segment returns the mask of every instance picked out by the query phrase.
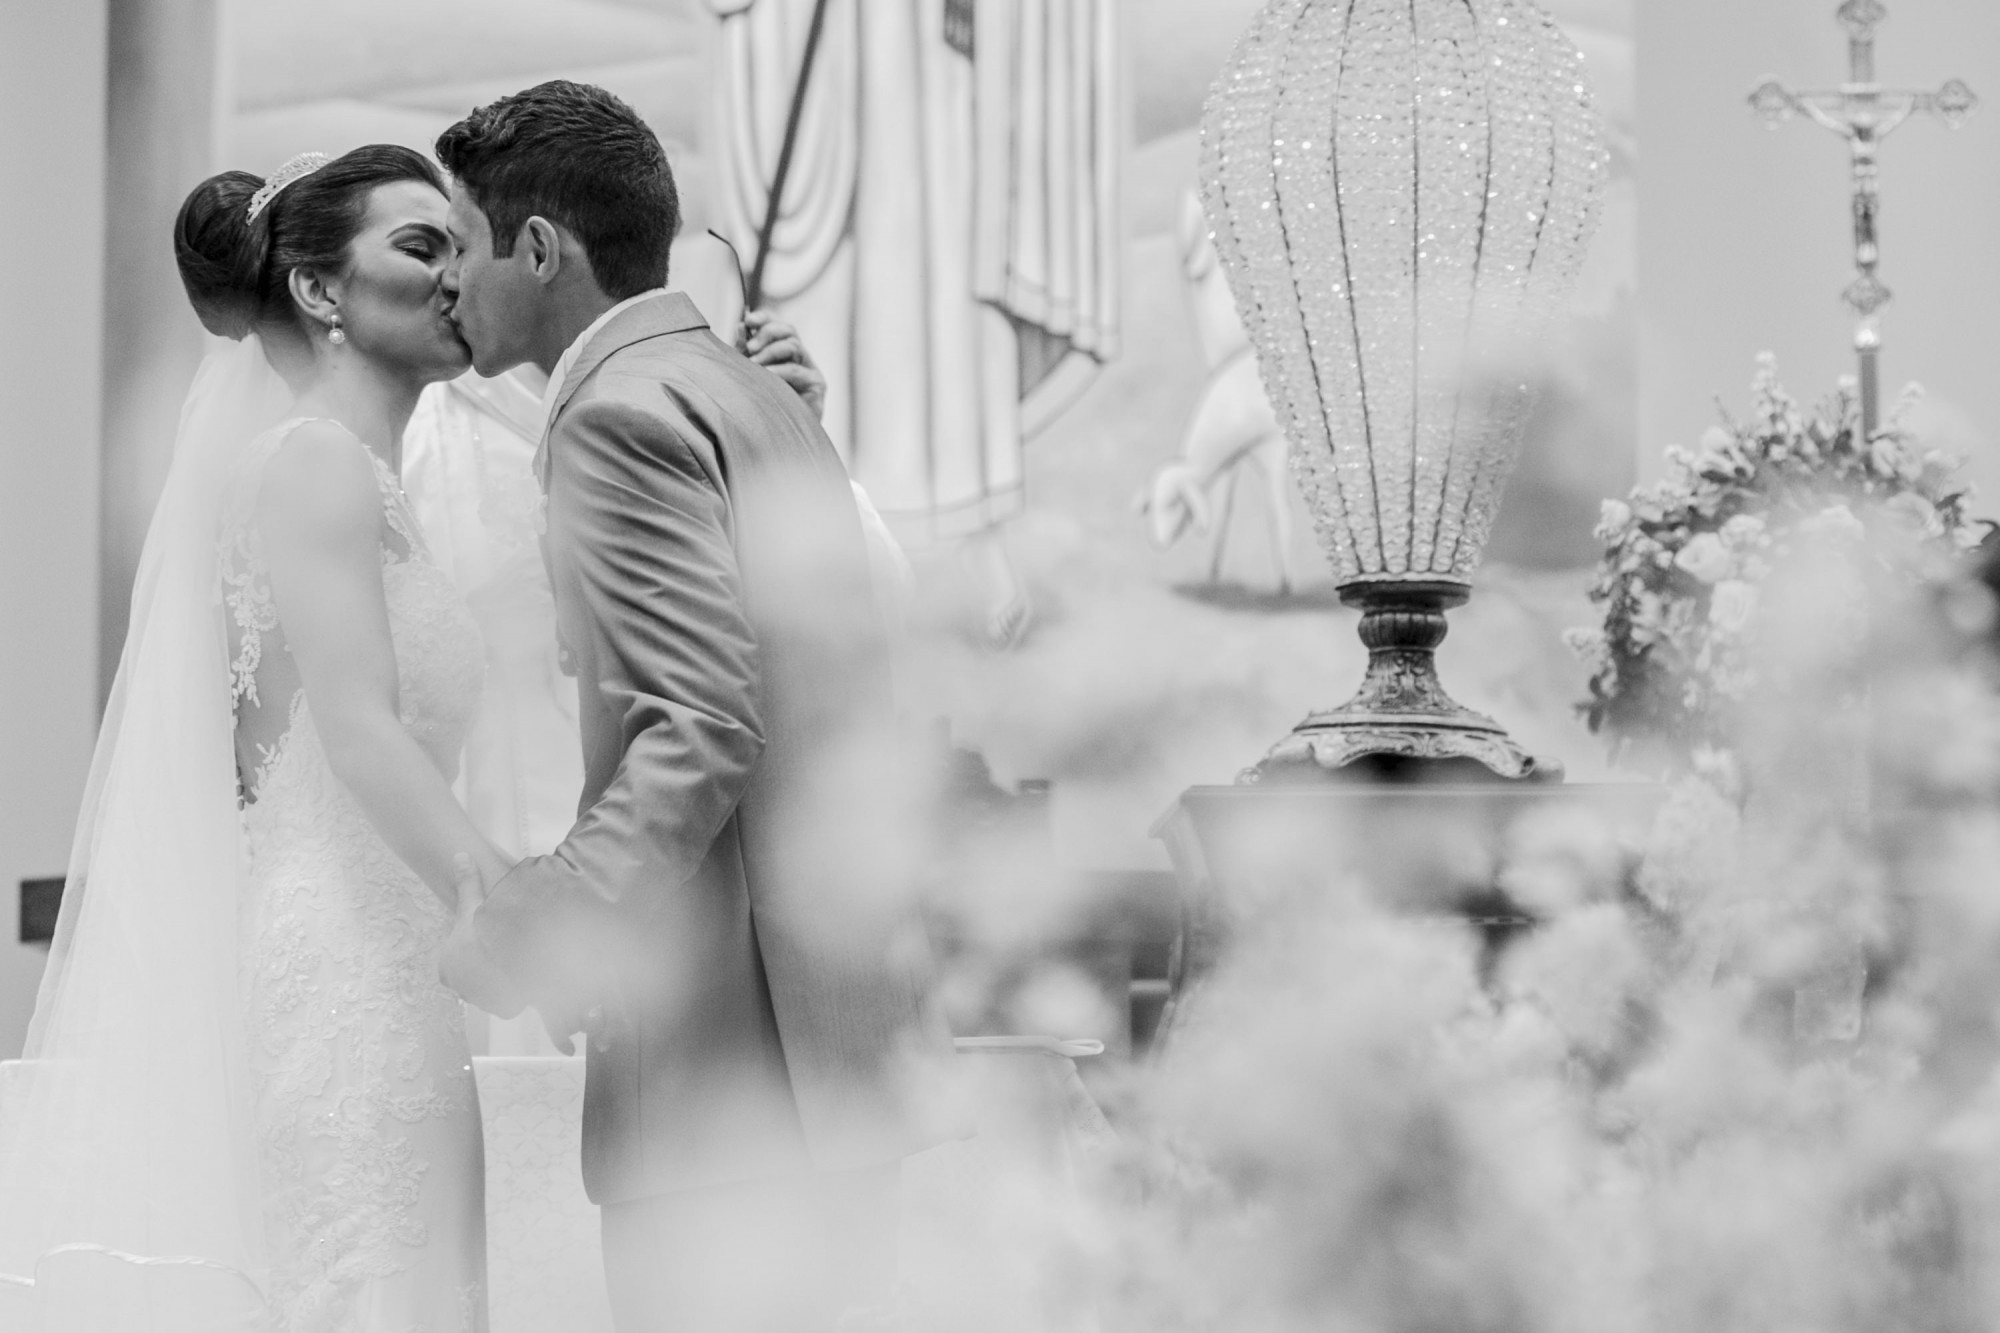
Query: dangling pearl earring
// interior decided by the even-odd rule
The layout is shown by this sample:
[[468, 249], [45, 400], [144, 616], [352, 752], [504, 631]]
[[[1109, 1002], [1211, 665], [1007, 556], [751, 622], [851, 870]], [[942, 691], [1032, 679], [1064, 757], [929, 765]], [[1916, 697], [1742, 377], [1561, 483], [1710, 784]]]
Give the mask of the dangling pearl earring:
[[337, 313], [331, 316], [331, 326], [329, 332], [329, 342], [334, 345], [343, 345], [346, 341], [346, 336], [342, 327], [341, 317]]

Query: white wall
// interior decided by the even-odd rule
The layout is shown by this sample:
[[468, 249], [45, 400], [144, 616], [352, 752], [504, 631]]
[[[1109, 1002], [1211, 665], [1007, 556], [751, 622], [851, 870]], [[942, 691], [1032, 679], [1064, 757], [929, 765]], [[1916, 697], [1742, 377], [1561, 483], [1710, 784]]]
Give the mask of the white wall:
[[[1847, 154], [1838, 137], [1800, 120], [1767, 131], [1747, 107], [1747, 93], [1769, 75], [1795, 88], [1835, 86], [1847, 72], [1846, 35], [1834, 18], [1835, 0], [1644, 0], [1638, 10], [1641, 472], [1652, 476], [1666, 443], [1690, 444], [1716, 417], [1716, 397], [1739, 411], [1746, 403], [1755, 353], [1771, 349], [1796, 396], [1815, 401], [1853, 368], [1851, 319], [1837, 297], [1852, 277]], [[1883, 317], [1885, 401], [1914, 378], [1932, 394], [1930, 418], [1937, 432], [1969, 450], [1988, 513], [2000, 510], [2000, 350], [1990, 324], [2000, 300], [2000, 5], [1987, 0], [1889, 0], [1889, 17], [1878, 31], [1878, 74], [1888, 85], [1932, 90], [1950, 76], [1964, 77], [1987, 101], [1966, 128], [1952, 133], [1933, 120], [1912, 121], [1890, 137], [1882, 153], [1882, 279], [1897, 296]]]
[[107, 0], [0, 0], [0, 200], [0, 415], [0, 688], [0, 1013], [0, 1059], [17, 1054], [31, 1010], [43, 954], [15, 943], [19, 880], [62, 873], [97, 718], [98, 523]]
[[[111, 6], [104, 61], [110, 73], [105, 131], [107, 190], [104, 303], [99, 678], [106, 694], [123, 645], [131, 588], [147, 526], [168, 469], [179, 411], [202, 352], [202, 332], [181, 285], [171, 245], [171, 226], [188, 191], [218, 168], [215, 151], [228, 90], [218, 55], [229, 29], [226, 0], [118, 0]], [[311, 61], [309, 42], [298, 59]], [[258, 0], [227, 0], [240, 7]]]

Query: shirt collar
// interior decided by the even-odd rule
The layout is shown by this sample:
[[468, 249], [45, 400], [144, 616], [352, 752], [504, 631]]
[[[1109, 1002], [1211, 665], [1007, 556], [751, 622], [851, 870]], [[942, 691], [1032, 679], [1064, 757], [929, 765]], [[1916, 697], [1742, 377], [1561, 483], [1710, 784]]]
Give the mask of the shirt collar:
[[595, 335], [626, 309], [665, 293], [668, 289], [662, 286], [644, 291], [619, 302], [603, 312], [575, 338], [562, 354], [552, 372], [542, 398], [542, 435], [546, 436], [565, 383], [583, 350]]

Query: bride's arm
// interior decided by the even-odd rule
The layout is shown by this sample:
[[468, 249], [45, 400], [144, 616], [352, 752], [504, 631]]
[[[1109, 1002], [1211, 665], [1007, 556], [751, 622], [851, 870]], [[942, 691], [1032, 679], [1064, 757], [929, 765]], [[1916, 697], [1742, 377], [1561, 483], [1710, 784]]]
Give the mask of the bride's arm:
[[298, 429], [266, 467], [257, 514], [275, 608], [331, 769], [350, 791], [381, 837], [450, 909], [458, 905], [454, 858], [468, 855], [487, 883], [496, 880], [510, 864], [475, 828], [434, 761], [405, 729], [400, 718], [397, 668], [384, 593], [381, 556], [382, 504], [372, 465], [359, 442], [331, 425], [310, 423]]
[[299, 428], [266, 467], [257, 514], [274, 605], [330, 768], [354, 797], [380, 836], [460, 920], [440, 961], [445, 983], [488, 1012], [510, 1017], [524, 1007], [511, 986], [477, 947], [466, 926], [481, 885], [498, 881], [510, 864], [472, 824], [439, 768], [401, 724], [397, 672], [382, 577], [382, 504], [373, 466], [359, 444], [337, 428], [313, 423]]

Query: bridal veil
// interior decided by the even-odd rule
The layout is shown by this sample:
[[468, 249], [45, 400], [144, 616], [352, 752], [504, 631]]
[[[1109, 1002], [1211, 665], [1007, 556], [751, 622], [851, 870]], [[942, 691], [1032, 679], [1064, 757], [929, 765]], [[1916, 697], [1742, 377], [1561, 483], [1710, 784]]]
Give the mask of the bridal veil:
[[223, 495], [246, 444], [281, 419], [291, 396], [255, 338], [214, 345], [199, 369], [181, 414], [171, 469], [142, 552], [127, 638], [90, 770], [56, 933], [22, 1062], [0, 1094], [0, 1325], [60, 1333], [204, 1333], [265, 1328], [260, 1185], [238, 977], [238, 903], [246, 856], [237, 795], [227, 629], [216, 548]]

